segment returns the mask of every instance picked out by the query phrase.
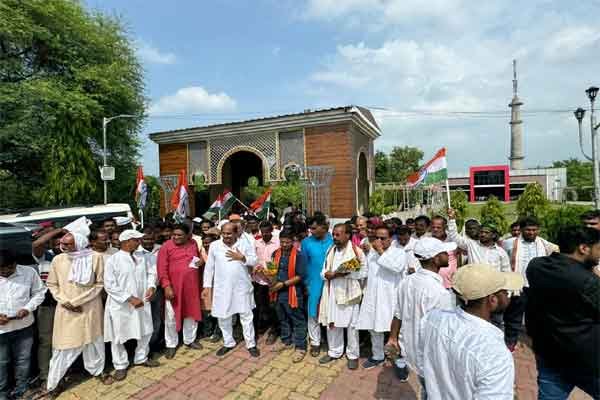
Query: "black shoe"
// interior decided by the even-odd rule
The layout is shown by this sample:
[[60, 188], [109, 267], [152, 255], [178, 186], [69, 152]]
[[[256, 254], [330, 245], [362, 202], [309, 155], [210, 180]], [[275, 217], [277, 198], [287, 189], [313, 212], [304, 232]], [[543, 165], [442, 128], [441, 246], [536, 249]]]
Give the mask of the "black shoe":
[[192, 343], [186, 345], [189, 349], [198, 350], [204, 349], [203, 348], [203, 347], [200, 343], [196, 342], [192, 342]]
[[278, 337], [279, 336], [273, 333], [269, 333], [265, 343], [267, 344], [265, 345], [273, 345], [277, 341]]
[[160, 363], [156, 360], [149, 358], [143, 363], [139, 365], [150, 368], [160, 367]]
[[347, 364], [348, 369], [350, 370], [354, 370], [358, 369], [358, 359], [348, 359]]
[[216, 356], [220, 357], [224, 356], [229, 352], [233, 350], [235, 348], [223, 346], [216, 352]]
[[368, 358], [363, 364], [363, 368], [366, 370], [371, 369], [378, 366], [383, 363], [384, 363], [384, 360], [375, 360], [372, 358]]
[[327, 354], [325, 355], [319, 359], [319, 364], [326, 364], [339, 359], [340, 358], [333, 358]]
[[126, 379], [127, 375], [127, 369], [118, 369], [120, 370], [116, 370], [114, 374], [114, 380], [117, 381], [122, 381]]
[[248, 351], [251, 356], [255, 358], [259, 357], [260, 355], [259, 349], [255, 346], [256, 347], [249, 348]]
[[165, 353], [165, 357], [168, 359], [173, 359], [176, 353], [176, 348], [167, 348]]
[[310, 355], [313, 357], [318, 357], [320, 353], [320, 346], [312, 346], [311, 344], [310, 349]]
[[394, 368], [393, 368], [395, 376], [402, 382], [407, 382], [408, 380], [409, 374], [409, 370], [407, 366], [402, 367], [398, 367], [394, 362]]

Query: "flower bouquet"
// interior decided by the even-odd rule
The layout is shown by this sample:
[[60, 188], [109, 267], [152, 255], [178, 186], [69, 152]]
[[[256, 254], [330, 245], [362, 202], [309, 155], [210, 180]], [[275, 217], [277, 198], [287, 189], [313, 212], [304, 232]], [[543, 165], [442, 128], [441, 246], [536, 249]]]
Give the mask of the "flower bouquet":
[[343, 273], [348, 273], [355, 272], [359, 270], [360, 270], [361, 265], [359, 260], [356, 257], [344, 262], [337, 268], [336, 272]]
[[266, 267], [263, 271], [264, 275], [267, 277], [272, 278], [276, 276], [278, 272], [278, 265], [271, 261], [270, 261], [266, 263]]

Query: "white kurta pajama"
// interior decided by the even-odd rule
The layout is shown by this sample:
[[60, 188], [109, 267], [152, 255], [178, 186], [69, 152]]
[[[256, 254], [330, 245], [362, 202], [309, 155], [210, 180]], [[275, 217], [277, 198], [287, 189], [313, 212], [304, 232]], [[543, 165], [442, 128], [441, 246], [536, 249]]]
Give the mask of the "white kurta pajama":
[[[149, 288], [156, 288], [157, 273], [156, 268], [149, 263], [146, 257], [131, 254], [124, 251], [120, 251], [109, 258], [105, 267], [104, 284], [108, 297], [106, 302], [104, 320], [104, 340], [111, 343], [111, 351], [115, 370], [125, 369], [129, 366], [127, 352], [123, 343], [132, 339], [138, 340], [134, 358], [134, 364], [142, 364], [147, 361], [149, 350], [149, 344], [153, 331], [151, 304], [144, 299], [146, 292]], [[136, 297], [145, 301], [141, 308], [135, 308], [127, 302], [130, 297]]]
[[367, 284], [360, 308], [358, 324], [358, 329], [370, 331], [372, 347], [372, 359], [377, 360], [384, 360], [384, 333], [389, 331], [394, 314], [396, 294], [407, 265], [407, 258], [404, 250], [391, 246], [381, 255], [371, 248], [367, 256]]
[[334, 246], [327, 252], [321, 276], [325, 280], [325, 272], [335, 272], [343, 262], [356, 258], [361, 262], [360, 270], [325, 282], [321, 299], [319, 314], [319, 322], [327, 328], [328, 350], [328, 355], [333, 358], [340, 358], [344, 352], [344, 328], [347, 328], [347, 338], [346, 355], [349, 360], [359, 359], [359, 338], [357, 326], [360, 308], [360, 298], [362, 294], [359, 281], [366, 277], [366, 259], [361, 249], [353, 246], [349, 241], [346, 248], [340, 251]]
[[[223, 334], [224, 346], [230, 348], [235, 347], [236, 343], [233, 337], [232, 316], [239, 313], [247, 349], [256, 346], [253, 322], [253, 310], [255, 306], [251, 276], [248, 268], [257, 264], [256, 250], [245, 241], [239, 240], [230, 247], [220, 240], [211, 243], [204, 272], [203, 281], [204, 288], [212, 288], [212, 307], [211, 314], [218, 319], [219, 326]], [[245, 263], [232, 260], [225, 254], [230, 250], [238, 250], [246, 257]]]

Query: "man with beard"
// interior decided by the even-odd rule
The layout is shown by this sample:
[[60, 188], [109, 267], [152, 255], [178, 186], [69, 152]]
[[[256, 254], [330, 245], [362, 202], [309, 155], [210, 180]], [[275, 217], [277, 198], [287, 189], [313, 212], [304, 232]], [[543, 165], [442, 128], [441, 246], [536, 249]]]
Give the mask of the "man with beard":
[[58, 304], [55, 313], [52, 343], [53, 352], [49, 367], [47, 390], [52, 394], [67, 371], [79, 355], [83, 356], [85, 369], [92, 375], [100, 378], [103, 383], [110, 384], [112, 379], [103, 374], [105, 361], [105, 348], [103, 338], [103, 310], [102, 299], [104, 266], [102, 257], [88, 248], [88, 239], [83, 233], [71, 232], [61, 238], [61, 254], [53, 259], [47, 281], [48, 288]]
[[555, 253], [549, 256], [536, 258], [530, 262], [526, 272], [529, 285], [526, 309], [526, 322], [527, 332], [532, 339], [532, 346], [536, 356], [538, 375], [539, 399], [567, 399], [575, 385], [597, 400], [600, 396], [600, 278], [591, 271], [600, 261], [600, 231], [590, 228], [571, 225], [560, 230], [558, 239], [561, 253]]
[[[419, 329], [422, 318], [432, 309], [452, 309], [455, 303], [453, 294], [444, 288], [442, 278], [439, 274], [440, 269], [448, 266], [448, 252], [456, 249], [456, 245], [452, 243], [444, 243], [434, 238], [422, 238], [415, 246], [415, 256], [420, 262], [422, 267], [402, 281], [397, 291], [397, 302], [395, 303], [394, 318], [391, 324], [388, 346], [393, 347], [396, 351], [400, 350], [398, 342], [399, 334], [402, 333], [402, 349], [404, 353], [404, 358], [400, 358], [395, 364], [395, 374], [402, 381], [407, 381], [409, 373], [407, 365], [416, 373], [422, 382], [423, 378], [422, 365], [417, 365], [417, 358], [419, 338]], [[423, 390], [421, 399], [425, 399], [425, 394]]]
[[417, 365], [422, 366], [424, 385], [428, 398], [450, 400], [481, 399], [513, 399], [515, 372], [513, 357], [504, 344], [502, 331], [490, 323], [492, 314], [504, 310], [510, 302], [508, 291], [520, 290], [524, 282], [521, 274], [510, 272], [500, 272], [490, 266], [479, 264], [470, 264], [461, 268], [454, 274], [452, 287], [464, 302], [464, 306], [450, 311], [438, 309], [430, 311], [423, 319], [420, 326]]
[[107, 262], [109, 257], [118, 252], [117, 248], [110, 247], [111, 241], [109, 240], [109, 236], [107, 232], [103, 230], [94, 230], [90, 232], [89, 238], [90, 244], [93, 251], [99, 254], [103, 257], [104, 265]]
[[[347, 339], [346, 352], [348, 369], [353, 370], [358, 369], [359, 347], [359, 335], [357, 327], [360, 308], [359, 304], [362, 296], [362, 290], [360, 280], [366, 278], [366, 261], [363, 251], [351, 243], [352, 227], [348, 224], [335, 224], [333, 231], [334, 245], [326, 253], [321, 275], [325, 282], [323, 287], [319, 309], [319, 322], [327, 329], [328, 353], [319, 360], [319, 364], [326, 364], [342, 357], [344, 353], [344, 331], [346, 331]], [[344, 270], [343, 264], [354, 262], [359, 265], [358, 269], [351, 271]]]
[[526, 276], [526, 272], [530, 261], [535, 258], [549, 255], [558, 250], [557, 246], [539, 237], [539, 222], [533, 217], [527, 217], [520, 220], [521, 236], [512, 239], [512, 250], [510, 255], [512, 271], [523, 274], [524, 280], [524, 290], [512, 294], [510, 306], [506, 310], [504, 314], [505, 336], [506, 343], [510, 350], [514, 351], [520, 334], [523, 330], [523, 315], [525, 311], [528, 293], [528, 282]]

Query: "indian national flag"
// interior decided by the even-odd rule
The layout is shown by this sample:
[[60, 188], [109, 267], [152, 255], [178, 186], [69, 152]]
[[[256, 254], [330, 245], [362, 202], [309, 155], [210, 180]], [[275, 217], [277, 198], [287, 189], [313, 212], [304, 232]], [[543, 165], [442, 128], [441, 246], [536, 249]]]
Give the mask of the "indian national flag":
[[237, 199], [230, 191], [226, 190], [225, 190], [222, 196], [222, 204], [221, 215], [223, 216], [227, 214], [231, 209], [233, 205], [237, 200]]
[[147, 195], [147, 185], [144, 179], [143, 171], [142, 166], [139, 166], [137, 171], [136, 182], [136, 189], [135, 196], [137, 205], [139, 209], [143, 209], [146, 205]]
[[219, 215], [221, 209], [223, 204], [222, 195], [218, 195], [217, 199], [215, 201], [203, 215], [203, 218], [211, 220], [210, 219], [215, 215]]
[[270, 207], [271, 203], [271, 188], [262, 195], [250, 205], [250, 208], [255, 214], [259, 219], [267, 220]]
[[408, 186], [416, 186], [421, 184], [430, 185], [438, 183], [447, 179], [447, 172], [446, 149], [444, 148], [438, 151], [434, 157], [429, 161], [417, 172], [411, 175], [407, 179]]
[[178, 181], [176, 188], [171, 199], [171, 205], [174, 210], [175, 218], [177, 222], [182, 222], [185, 217], [189, 214], [189, 203], [186, 174], [185, 170], [181, 170], [179, 174]]

